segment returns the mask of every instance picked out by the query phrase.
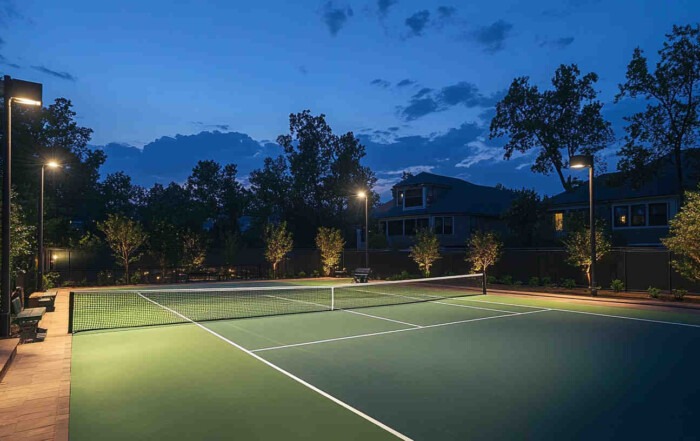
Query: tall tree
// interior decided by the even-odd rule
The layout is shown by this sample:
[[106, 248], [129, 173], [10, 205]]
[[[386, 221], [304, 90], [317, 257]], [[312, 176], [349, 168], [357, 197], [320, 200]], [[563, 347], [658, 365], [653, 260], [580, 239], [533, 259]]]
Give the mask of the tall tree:
[[672, 263], [675, 269], [685, 277], [694, 281], [700, 281], [700, 185], [697, 192], [687, 192], [685, 202], [679, 213], [671, 220], [669, 236], [661, 241], [675, 256]]
[[515, 152], [526, 153], [534, 148], [539, 150], [531, 171], [547, 175], [555, 171], [565, 191], [571, 190], [576, 183], [571, 176], [565, 177], [564, 170], [568, 168], [571, 156], [579, 154], [594, 154], [613, 142], [614, 136], [610, 124], [601, 115], [602, 103], [596, 100], [597, 93], [593, 87], [598, 79], [597, 73], [589, 73], [582, 76], [576, 64], [559, 66], [552, 80], [553, 90], [540, 91], [537, 86], [531, 85], [528, 77], [515, 78], [511, 84], [507, 94], [496, 106], [496, 114], [490, 125], [490, 139], [508, 136], [508, 140], [504, 147], [505, 151], [504, 158], [509, 160]]
[[102, 200], [104, 204], [105, 213], [120, 214], [129, 217], [136, 216], [137, 208], [144, 196], [144, 190], [140, 187], [132, 184], [131, 177], [120, 171], [115, 173], [109, 174], [101, 184], [100, 188]]
[[519, 246], [535, 246], [539, 238], [544, 237], [545, 216], [547, 216], [546, 205], [544, 200], [539, 196], [534, 189], [523, 189], [515, 191], [516, 196], [512, 201], [510, 206], [507, 211], [502, 215], [510, 233], [510, 243]]
[[682, 150], [696, 146], [700, 127], [700, 24], [693, 26], [674, 26], [659, 52], [659, 58], [654, 72], [650, 72], [647, 59], [640, 47], [634, 50], [631, 61], [627, 67], [626, 82], [620, 85], [616, 101], [625, 97], [646, 99], [647, 103], [646, 110], [625, 118], [627, 122], [625, 144], [619, 153], [620, 159], [618, 169], [635, 177], [646, 177], [657, 168], [664, 156], [671, 155], [675, 168], [678, 194], [682, 196], [684, 191], [683, 159]]
[[141, 256], [140, 249], [147, 239], [147, 236], [140, 223], [118, 214], [110, 214], [105, 221], [98, 224], [98, 228], [104, 233], [106, 240], [113, 252], [114, 257], [117, 259], [117, 263], [125, 268], [125, 283], [129, 283], [130, 279], [129, 274], [129, 265], [139, 260]]

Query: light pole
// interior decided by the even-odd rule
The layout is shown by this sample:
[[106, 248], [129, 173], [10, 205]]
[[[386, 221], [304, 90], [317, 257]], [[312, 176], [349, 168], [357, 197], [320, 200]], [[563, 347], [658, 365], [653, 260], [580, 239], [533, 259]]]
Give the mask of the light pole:
[[570, 162], [570, 167], [575, 169], [588, 168], [589, 170], [589, 215], [590, 237], [591, 257], [590, 280], [590, 284], [589, 288], [592, 296], [596, 296], [597, 292], [595, 275], [596, 257], [596, 239], [594, 195], [594, 159], [592, 155], [576, 155], [571, 157]]
[[2, 247], [0, 273], [2, 280], [0, 284], [0, 337], [9, 337], [10, 331], [11, 274], [10, 269], [11, 239], [11, 225], [10, 221], [11, 213], [11, 114], [13, 103], [36, 106], [41, 106], [42, 96], [42, 84], [13, 79], [5, 74], [3, 81], [3, 88], [5, 127], [5, 145], [3, 159], [2, 224]]
[[60, 165], [55, 161], [50, 161], [41, 165], [40, 194], [38, 216], [38, 254], [37, 277], [37, 291], [43, 291], [44, 259], [44, 194], [45, 172], [45, 167], [48, 167], [52, 169], [57, 169]]
[[365, 203], [365, 267], [369, 269], [369, 256], [368, 249], [369, 245], [368, 236], [368, 197], [369, 197], [367, 193], [363, 191], [360, 191], [357, 196], [364, 199]]

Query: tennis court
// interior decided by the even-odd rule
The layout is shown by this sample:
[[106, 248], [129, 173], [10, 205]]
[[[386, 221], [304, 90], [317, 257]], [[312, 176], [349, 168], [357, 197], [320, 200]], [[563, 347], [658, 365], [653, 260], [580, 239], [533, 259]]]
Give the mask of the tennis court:
[[526, 439], [697, 439], [700, 435], [700, 317], [697, 313], [587, 304], [565, 300], [481, 293], [480, 277], [451, 277], [398, 282], [332, 286], [276, 286], [235, 288], [92, 291], [72, 293], [73, 359], [71, 377], [70, 439], [74, 440], [207, 439], [427, 440]]

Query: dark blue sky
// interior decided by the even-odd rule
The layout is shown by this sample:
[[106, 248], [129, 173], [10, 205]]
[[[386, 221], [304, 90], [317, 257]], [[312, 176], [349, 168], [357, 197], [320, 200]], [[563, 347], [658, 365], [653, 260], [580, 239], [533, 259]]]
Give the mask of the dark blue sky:
[[[601, 75], [598, 85], [606, 114], [620, 131], [621, 117], [641, 104], [635, 103], [611, 104], [635, 46], [640, 46], [653, 58], [673, 24], [695, 23], [700, 15], [700, 2], [692, 0], [620, 1], [574, 0], [546, 1], [420, 1], [398, 0], [334, 1], [192, 1], [138, 0], [106, 1], [0, 0], [0, 54], [4, 72], [15, 77], [44, 83], [46, 102], [62, 95], [73, 100], [81, 124], [95, 129], [93, 144], [121, 143], [141, 148], [164, 136], [191, 135], [204, 131], [239, 132], [250, 136], [252, 144], [230, 144], [235, 137], [221, 137], [222, 146], [210, 151], [190, 146], [176, 151], [183, 157], [168, 169], [168, 154], [163, 155], [157, 174], [150, 167], [153, 155], [140, 155], [138, 151], [113, 151], [104, 171], [124, 168], [141, 184], [183, 179], [197, 158], [239, 162], [243, 174], [262, 163], [262, 155], [275, 152], [271, 146], [255, 146], [288, 130], [288, 114], [306, 109], [325, 114], [336, 133], [353, 130], [367, 144], [369, 165], [377, 172], [383, 190], [391, 186], [403, 169], [426, 170], [464, 178], [479, 183], [534, 187], [549, 194], [561, 191], [556, 177], [538, 177], [529, 172], [530, 156], [502, 162], [502, 143], [486, 136], [490, 107], [515, 76], [528, 75], [536, 83], [545, 87], [559, 63], [577, 63], [583, 72], [594, 71]], [[608, 151], [614, 169], [614, 150]]]

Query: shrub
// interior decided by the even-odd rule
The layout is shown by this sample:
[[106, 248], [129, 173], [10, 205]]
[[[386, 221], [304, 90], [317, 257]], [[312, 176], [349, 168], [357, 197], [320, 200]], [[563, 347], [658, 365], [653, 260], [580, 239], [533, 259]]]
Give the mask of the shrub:
[[561, 284], [564, 288], [568, 289], [572, 289], [576, 287], [576, 283], [574, 279], [566, 278], [568, 279], [563, 279]]
[[318, 270], [314, 270], [312, 273], [312, 277], [316, 278], [320, 277], [320, 274]]
[[488, 275], [487, 278], [487, 284], [493, 284], [497, 283], [497, 279], [496, 277], [492, 275]]
[[61, 283], [62, 288], [63, 287], [72, 287], [77, 286], [77, 283], [75, 281], [71, 280], [66, 280]]
[[655, 287], [649, 286], [648, 290], [647, 290], [650, 297], [656, 299], [658, 299], [660, 296], [661, 289]]
[[299, 277], [297, 278], [306, 278], [307, 276], [307, 275], [304, 271], [300, 271], [297, 276]]
[[547, 287], [552, 285], [552, 281], [551, 277], [546, 276], [541, 278], [540, 283], [543, 286]]
[[130, 283], [133, 284], [138, 284], [142, 282], [142, 276], [140, 272], [136, 272], [132, 274], [130, 278]]
[[540, 282], [539, 278], [537, 277], [531, 277], [528, 282], [529, 286], [539, 286]]
[[513, 281], [512, 276], [508, 275], [504, 275], [501, 279], [500, 283], [507, 285], [512, 285], [513, 283]]
[[60, 274], [57, 272], [49, 272], [44, 274], [43, 275], [43, 286], [45, 290], [51, 289], [56, 287], [58, 286], [58, 282], [60, 278]]
[[517, 280], [513, 282], [513, 285], [516, 286], [522, 286], [523, 284], [523, 282], [519, 280]]
[[683, 289], [674, 289], [672, 292], [675, 300], [682, 301], [687, 293], [687, 290]]
[[112, 272], [107, 270], [103, 271], [100, 271], [97, 275], [97, 281], [98, 285], [110, 285], [114, 283], [114, 276]]
[[624, 284], [621, 280], [617, 279], [613, 280], [610, 287], [613, 291], [617, 293], [622, 291], [625, 289]]

